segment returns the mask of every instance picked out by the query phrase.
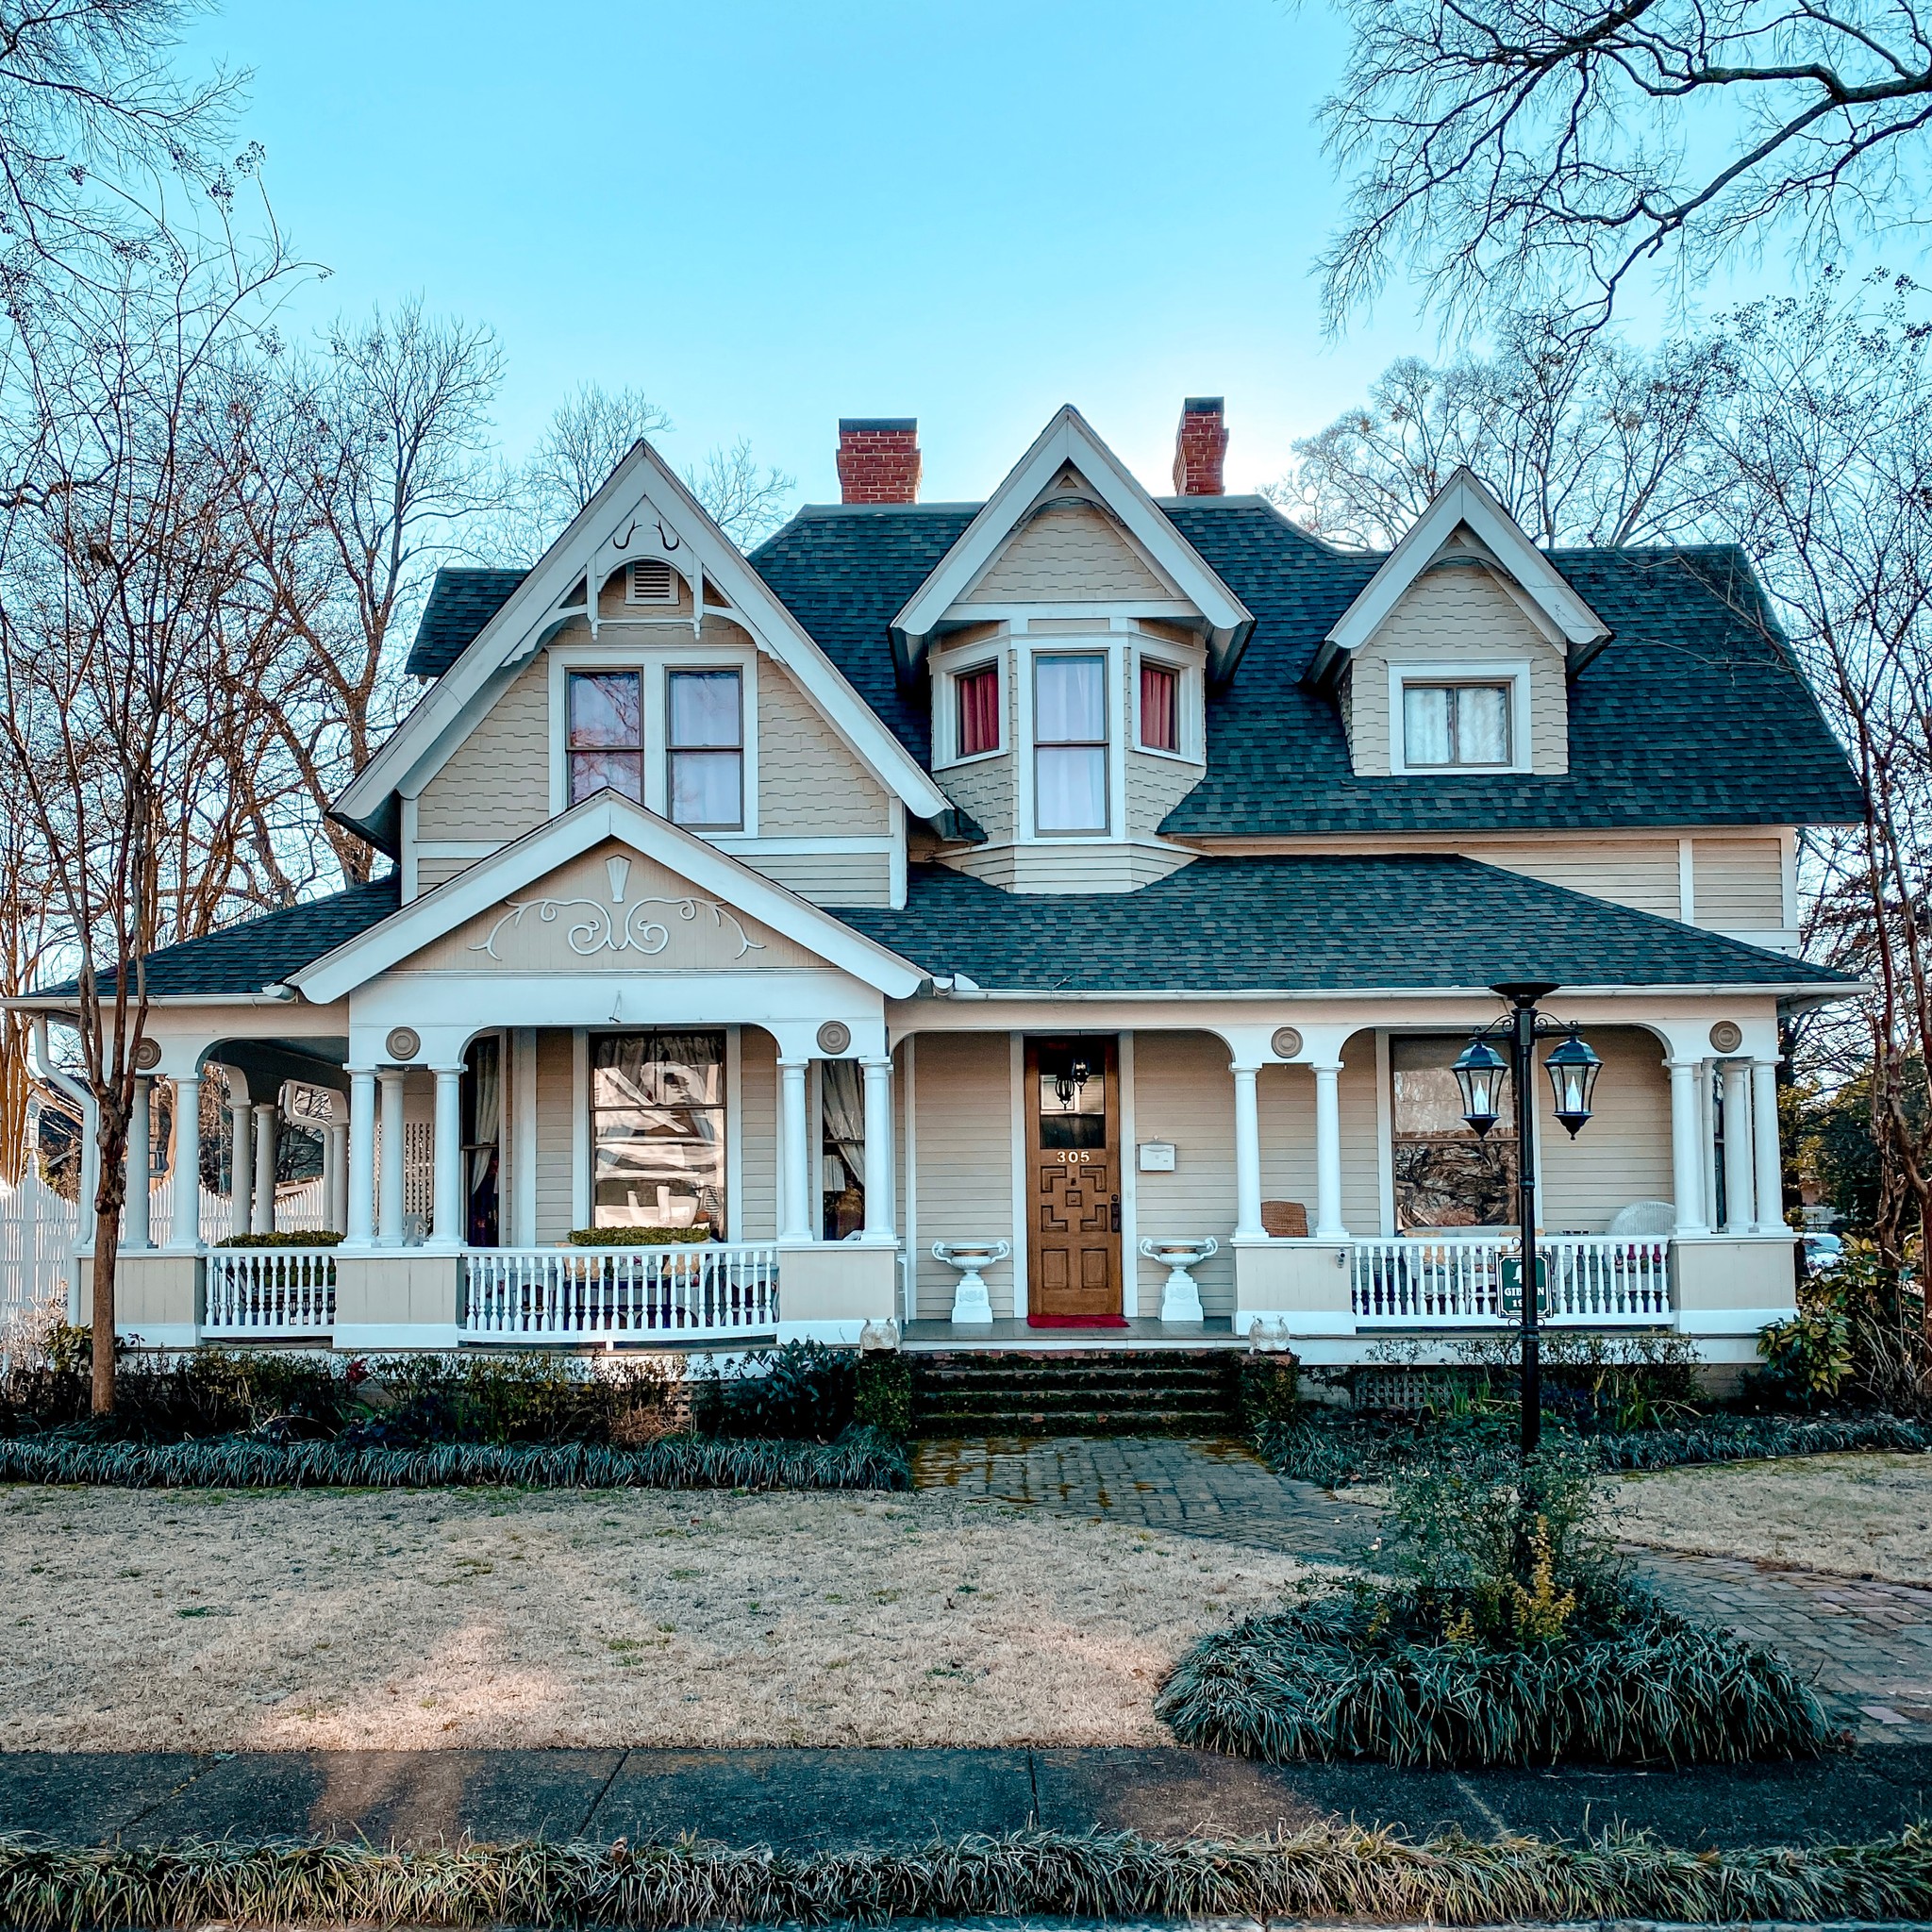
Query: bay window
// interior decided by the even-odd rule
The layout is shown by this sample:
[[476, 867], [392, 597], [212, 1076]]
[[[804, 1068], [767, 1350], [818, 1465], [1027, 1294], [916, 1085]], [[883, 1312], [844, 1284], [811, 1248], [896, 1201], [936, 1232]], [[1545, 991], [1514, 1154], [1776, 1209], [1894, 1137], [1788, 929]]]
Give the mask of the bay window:
[[999, 673], [997, 665], [986, 665], [958, 675], [955, 679], [957, 756], [961, 758], [996, 752], [1001, 748], [999, 704]]
[[736, 669], [670, 671], [667, 680], [668, 817], [675, 824], [700, 829], [739, 829], [743, 824], [743, 742], [741, 675]]
[[1171, 667], [1142, 660], [1140, 669], [1139, 742], [1143, 749], [1171, 753], [1179, 752], [1179, 673]]
[[1102, 655], [1040, 655], [1033, 659], [1033, 727], [1035, 768], [1035, 830], [1041, 834], [1106, 832], [1108, 824], [1106, 659]]

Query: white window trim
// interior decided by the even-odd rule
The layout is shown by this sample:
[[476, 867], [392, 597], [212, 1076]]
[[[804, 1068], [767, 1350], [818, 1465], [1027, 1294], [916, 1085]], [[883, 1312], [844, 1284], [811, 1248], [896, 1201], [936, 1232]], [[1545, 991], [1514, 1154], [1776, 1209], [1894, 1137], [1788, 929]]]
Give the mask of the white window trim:
[[[1019, 686], [1015, 748], [1018, 755], [1017, 844], [1064, 847], [1087, 847], [1122, 840], [1126, 764], [1126, 707], [1123, 701], [1127, 638], [1122, 633], [1097, 628], [1091, 633], [1051, 634], [1017, 641], [1014, 652]], [[1035, 744], [1033, 727], [1034, 659], [1040, 656], [1096, 656], [1103, 658], [1107, 688], [1103, 698], [1108, 724], [1108, 825], [1089, 832], [1040, 832], [1035, 822]]]
[[[1463, 663], [1452, 660], [1389, 664], [1390, 765], [1391, 775], [1441, 776], [1445, 775], [1528, 774], [1532, 769], [1530, 757], [1531, 664], [1519, 660]], [[1511, 761], [1501, 765], [1407, 765], [1404, 726], [1404, 691], [1407, 685], [1510, 684]]]
[[[1141, 756], [1198, 766], [1204, 762], [1205, 706], [1200, 654], [1137, 632], [1132, 639], [1124, 674], [1126, 705], [1129, 718], [1129, 749]], [[1141, 659], [1176, 674], [1177, 749], [1170, 751], [1143, 744], [1141, 736], [1140, 664]]]
[[[740, 741], [738, 747], [715, 747], [720, 750], [737, 749], [741, 758], [741, 820], [737, 824], [707, 826], [692, 824], [683, 827], [698, 835], [724, 838], [756, 836], [756, 819], [750, 795], [752, 720], [755, 688], [741, 667], [739, 675]], [[716, 664], [699, 660], [693, 654], [678, 653], [666, 658], [661, 670], [660, 701], [663, 723], [662, 741], [658, 753], [661, 768], [658, 781], [666, 794], [666, 806], [660, 813], [668, 818], [669, 771], [674, 751], [668, 737], [668, 698], [670, 678], [677, 674], [720, 669]], [[677, 747], [681, 750], [702, 750], [706, 747]]]
[[[934, 687], [935, 716], [933, 720], [934, 771], [973, 765], [1011, 755], [1009, 648], [1005, 638], [959, 649], [959, 662], [936, 661]], [[995, 669], [998, 681], [999, 745], [986, 752], [963, 755], [958, 750], [958, 679], [990, 668]]]
[[741, 675], [744, 771], [743, 825], [727, 829], [688, 828], [714, 841], [758, 837], [758, 651], [750, 646], [700, 646], [641, 651], [635, 642], [554, 646], [549, 650], [550, 817], [569, 809], [567, 678], [572, 670], [633, 670], [640, 674], [645, 808], [668, 819], [667, 675], [671, 670], [737, 667]]

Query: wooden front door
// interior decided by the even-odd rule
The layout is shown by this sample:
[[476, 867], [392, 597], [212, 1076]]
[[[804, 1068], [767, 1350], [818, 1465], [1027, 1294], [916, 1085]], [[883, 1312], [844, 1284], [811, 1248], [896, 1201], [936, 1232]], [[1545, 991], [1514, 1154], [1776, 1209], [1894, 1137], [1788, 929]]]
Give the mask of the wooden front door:
[[1121, 1161], [1116, 1041], [1103, 1037], [1028, 1040], [1024, 1059], [1029, 1158], [1029, 1312], [1045, 1315], [1119, 1315], [1122, 1308], [1121, 1217]]

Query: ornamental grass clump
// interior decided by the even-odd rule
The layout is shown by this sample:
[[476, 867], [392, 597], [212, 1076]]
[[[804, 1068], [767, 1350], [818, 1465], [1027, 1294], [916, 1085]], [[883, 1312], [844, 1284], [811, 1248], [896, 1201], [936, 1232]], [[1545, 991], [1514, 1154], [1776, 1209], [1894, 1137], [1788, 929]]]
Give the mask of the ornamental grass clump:
[[1573, 1443], [1558, 1442], [1522, 1466], [1497, 1433], [1396, 1470], [1381, 1570], [1204, 1639], [1180, 1663], [1161, 1690], [1156, 1709], [1184, 1743], [1276, 1761], [1351, 1758], [1429, 1766], [1526, 1764], [1572, 1759], [1639, 1764], [1753, 1761], [1822, 1755], [1835, 1740], [1818, 1699], [1774, 1653], [1675, 1616], [1631, 1579], [1603, 1528], [1591, 1482], [1595, 1460]]
[[707, 1842], [519, 1842], [384, 1848], [358, 1841], [251, 1844], [231, 1840], [82, 1847], [0, 1838], [0, 1927], [34, 1932], [228, 1925], [244, 1929], [358, 1925], [681, 1927], [1055, 1918], [1102, 1922], [1235, 1920], [1480, 1924], [1637, 1921], [1713, 1923], [1920, 1920], [1932, 1913], [1932, 1837], [1918, 1829], [1862, 1844], [1683, 1850], [1632, 1832], [1561, 1841], [1514, 1836], [1485, 1843], [1452, 1832], [1418, 1842], [1393, 1831], [1323, 1824], [1272, 1839], [1163, 1842], [1130, 1834], [1026, 1832], [920, 1844], [791, 1853]]

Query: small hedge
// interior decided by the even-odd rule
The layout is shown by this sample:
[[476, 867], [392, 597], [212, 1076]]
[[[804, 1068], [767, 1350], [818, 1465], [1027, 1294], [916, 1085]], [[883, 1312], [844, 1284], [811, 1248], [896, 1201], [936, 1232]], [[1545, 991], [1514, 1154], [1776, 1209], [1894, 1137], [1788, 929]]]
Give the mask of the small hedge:
[[446, 1443], [408, 1448], [354, 1446], [326, 1441], [276, 1443], [235, 1436], [157, 1443], [89, 1440], [53, 1433], [0, 1439], [0, 1480], [163, 1489], [375, 1488], [394, 1489], [472, 1486], [583, 1489], [904, 1490], [909, 1487], [909, 1466], [899, 1442], [857, 1429], [834, 1442], [668, 1436], [633, 1450], [589, 1444]]
[[593, 1226], [572, 1229], [566, 1239], [569, 1245], [580, 1247], [612, 1247], [697, 1245], [708, 1243], [712, 1238], [709, 1223], [698, 1223], [681, 1227], [657, 1226]]
[[[1932, 1447], [1932, 1425], [1895, 1416], [1874, 1414], [1833, 1418], [1766, 1415], [1711, 1415], [1663, 1426], [1586, 1434], [1577, 1439], [1604, 1470], [1644, 1470], [1855, 1450], [1922, 1451]], [[1319, 1421], [1305, 1410], [1297, 1417], [1260, 1423], [1252, 1432], [1257, 1449], [1277, 1474], [1333, 1489], [1354, 1482], [1379, 1481], [1421, 1451], [1433, 1451], [1455, 1433], [1453, 1425], [1439, 1421], [1361, 1416]]]
[[271, 1232], [233, 1235], [211, 1244], [217, 1249], [268, 1249], [333, 1248], [344, 1241], [343, 1233], [328, 1230], [281, 1230]]
[[1574, 1759], [1638, 1765], [1757, 1761], [1817, 1756], [1833, 1747], [1832, 1728], [1816, 1698], [1777, 1656], [1649, 1605], [1621, 1626], [1507, 1649], [1474, 1639], [1445, 1641], [1442, 1617], [1401, 1592], [1337, 1594], [1252, 1618], [1200, 1641], [1175, 1669], [1159, 1694], [1156, 1710], [1185, 1744], [1274, 1761], [1368, 1759], [1402, 1766], [1529, 1765]]
[[1044, 1918], [1090, 1921], [1340, 1920], [1476, 1925], [1525, 1921], [1794, 1922], [1917, 1920], [1932, 1915], [1932, 1835], [1920, 1828], [1863, 1844], [1683, 1851], [1642, 1833], [1557, 1842], [1517, 1837], [1486, 1843], [1453, 1833], [1416, 1843], [1392, 1831], [1322, 1824], [1270, 1840], [1163, 1843], [1131, 1834], [976, 1836], [908, 1848], [788, 1853], [689, 1841], [636, 1845], [536, 1841], [381, 1849], [363, 1842], [72, 1846], [0, 1839], [0, 1926], [33, 1932], [227, 1925], [243, 1928], [363, 1925], [674, 1927]]

